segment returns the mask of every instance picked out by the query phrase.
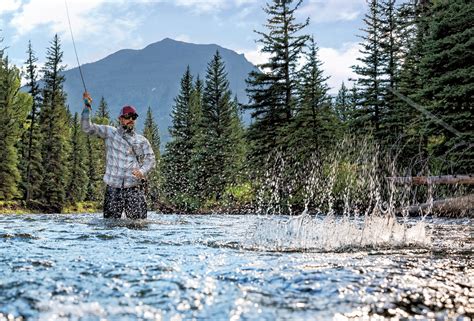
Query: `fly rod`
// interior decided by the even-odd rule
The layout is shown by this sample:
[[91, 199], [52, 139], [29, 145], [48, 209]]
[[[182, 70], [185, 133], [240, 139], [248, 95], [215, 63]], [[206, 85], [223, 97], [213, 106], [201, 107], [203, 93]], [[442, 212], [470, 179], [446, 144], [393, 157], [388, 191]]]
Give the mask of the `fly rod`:
[[78, 56], [74, 38], [73, 32], [70, 19], [69, 11], [68, 7], [67, 0], [65, 0], [65, 4], [66, 10], [69, 26], [69, 28], [72, 40], [74, 50], [77, 62], [80, 75], [84, 89], [85, 92], [87, 93], [86, 85], [84, 79], [81, 67]]

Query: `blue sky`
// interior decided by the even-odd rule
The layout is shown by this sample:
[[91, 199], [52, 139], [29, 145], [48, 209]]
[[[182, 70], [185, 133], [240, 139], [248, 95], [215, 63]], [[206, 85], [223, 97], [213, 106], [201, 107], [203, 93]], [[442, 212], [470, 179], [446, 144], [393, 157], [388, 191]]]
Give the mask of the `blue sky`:
[[[258, 36], [253, 30], [266, 31], [263, 25], [266, 21], [266, 16], [262, 9], [265, 5], [266, 0], [67, 0], [75, 39], [81, 64], [96, 61], [118, 50], [126, 48], [139, 49], [166, 37], [187, 42], [203, 44], [213, 43], [244, 54], [248, 60], [256, 64], [262, 62], [265, 58], [259, 51]], [[326, 75], [331, 77], [328, 82], [332, 88], [331, 92], [336, 92], [342, 81], [352, 76], [351, 65], [355, 64], [358, 54], [358, 44], [363, 15], [366, 11], [366, 0], [305, 0], [297, 15], [297, 20], [301, 22], [309, 16], [310, 23], [305, 32], [313, 35], [320, 49], [319, 53]], [[76, 67], [76, 63], [69, 30], [64, 0], [0, 0], [0, 34], [4, 39], [3, 46], [8, 46], [7, 53], [13, 63], [20, 65], [26, 60], [27, 43], [30, 39], [41, 64], [43, 63], [46, 50], [54, 34], [58, 33], [62, 41], [64, 53], [64, 63], [70, 68]]]

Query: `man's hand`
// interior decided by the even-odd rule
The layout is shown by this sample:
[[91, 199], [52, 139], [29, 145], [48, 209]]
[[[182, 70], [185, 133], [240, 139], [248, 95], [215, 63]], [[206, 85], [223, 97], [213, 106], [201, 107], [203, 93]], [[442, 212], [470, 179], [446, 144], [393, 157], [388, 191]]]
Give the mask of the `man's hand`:
[[136, 169], [132, 171], [132, 173], [136, 178], [141, 179], [145, 179], [145, 177], [140, 170]]
[[91, 105], [92, 103], [92, 99], [88, 92], [84, 92], [83, 94], [83, 98], [85, 106], [90, 109], [92, 109]]

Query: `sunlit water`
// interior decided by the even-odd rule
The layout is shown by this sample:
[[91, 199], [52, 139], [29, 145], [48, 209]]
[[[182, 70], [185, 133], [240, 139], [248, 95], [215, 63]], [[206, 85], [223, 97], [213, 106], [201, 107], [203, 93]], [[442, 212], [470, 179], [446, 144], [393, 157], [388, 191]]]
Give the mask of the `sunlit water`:
[[149, 214], [148, 221], [140, 222], [102, 220], [101, 214], [85, 215], [0, 215], [0, 320], [18, 319], [39, 320], [303, 320], [391, 318], [422, 319], [474, 319], [474, 235], [473, 221], [468, 219], [435, 219], [403, 221], [374, 218], [370, 220], [314, 217], [254, 216], [224, 216], [219, 215], [193, 216]]

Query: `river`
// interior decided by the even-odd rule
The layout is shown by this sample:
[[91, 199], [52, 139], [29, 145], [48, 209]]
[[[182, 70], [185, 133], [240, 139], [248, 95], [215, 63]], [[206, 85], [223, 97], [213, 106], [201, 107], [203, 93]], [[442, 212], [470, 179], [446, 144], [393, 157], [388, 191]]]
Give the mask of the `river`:
[[0, 320], [301, 320], [343, 320], [396, 318], [400, 319], [474, 319], [474, 228], [472, 219], [445, 219], [441, 218], [401, 219], [328, 218], [308, 215], [298, 217], [245, 215], [165, 215], [150, 213], [147, 221], [134, 222], [125, 220], [111, 221], [102, 219], [100, 214], [56, 215], [0, 215]]

